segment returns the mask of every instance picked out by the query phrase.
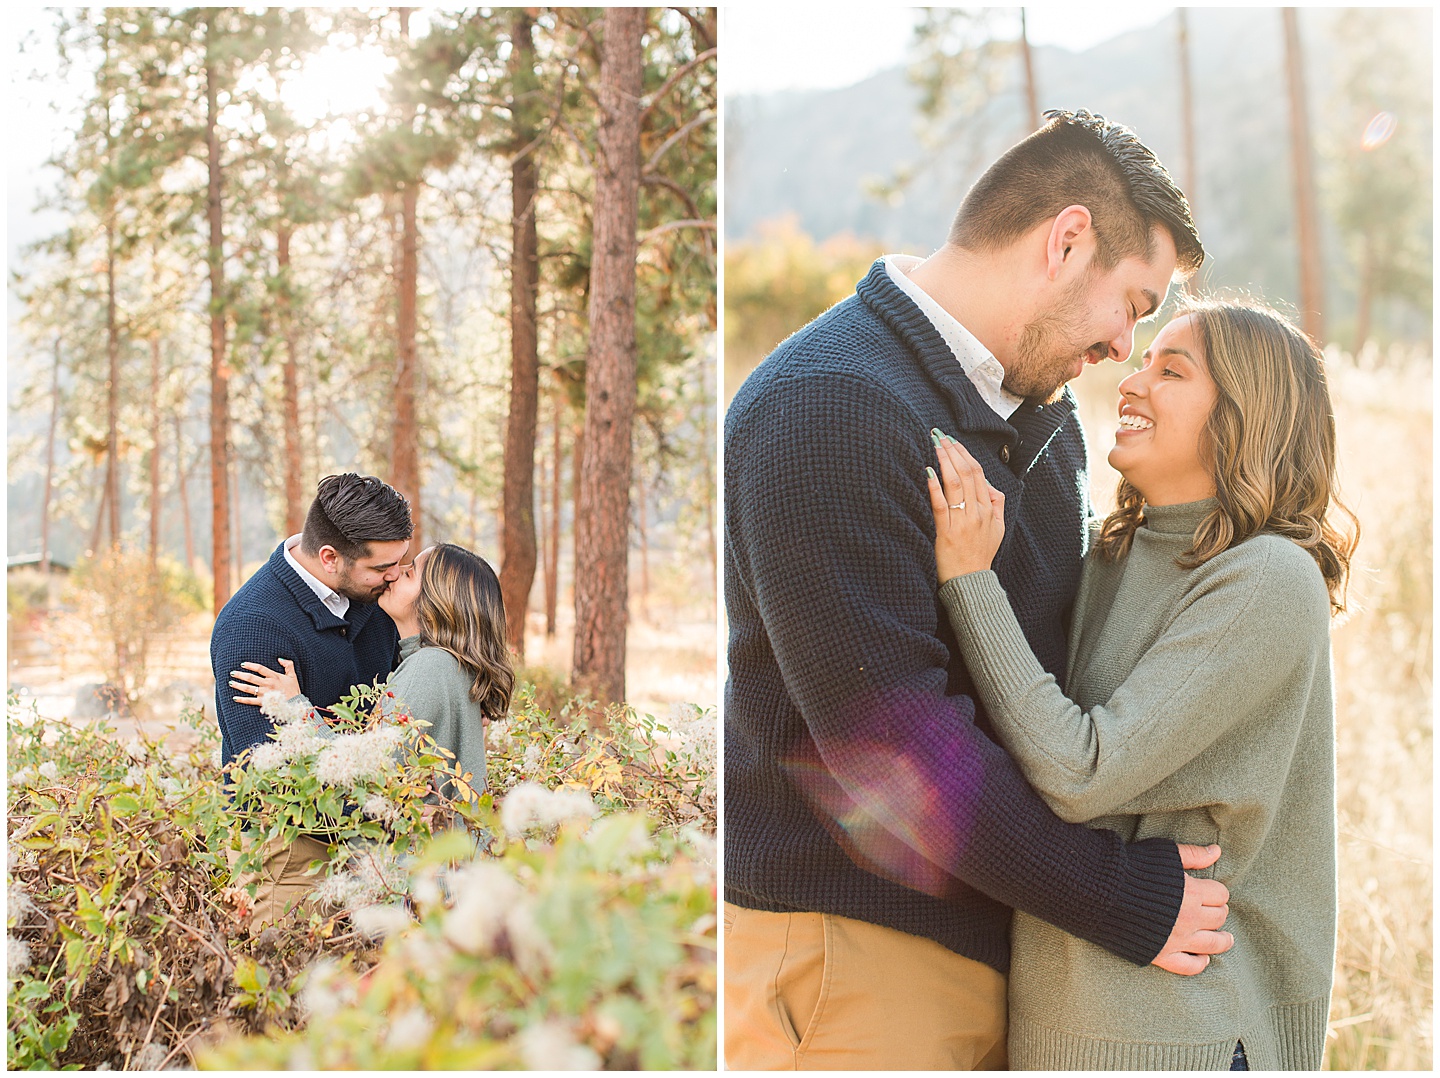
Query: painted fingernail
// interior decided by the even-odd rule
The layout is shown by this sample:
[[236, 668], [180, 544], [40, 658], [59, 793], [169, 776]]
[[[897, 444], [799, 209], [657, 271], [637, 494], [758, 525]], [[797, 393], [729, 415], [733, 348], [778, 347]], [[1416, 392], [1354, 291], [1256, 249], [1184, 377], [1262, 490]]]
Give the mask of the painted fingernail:
[[931, 432], [931, 437], [933, 445], [938, 448], [942, 443], [942, 434], [933, 428]]
[[933, 480], [938, 480], [936, 473], [933, 468], [927, 466], [926, 470], [928, 477]]

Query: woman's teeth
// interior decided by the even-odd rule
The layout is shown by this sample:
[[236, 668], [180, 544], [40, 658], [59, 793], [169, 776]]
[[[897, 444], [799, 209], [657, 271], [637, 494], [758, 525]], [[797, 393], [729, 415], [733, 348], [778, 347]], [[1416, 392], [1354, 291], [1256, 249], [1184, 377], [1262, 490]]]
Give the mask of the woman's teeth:
[[1150, 429], [1154, 426], [1153, 422], [1141, 416], [1128, 414], [1120, 416], [1119, 425], [1122, 428], [1132, 430], [1141, 430]]

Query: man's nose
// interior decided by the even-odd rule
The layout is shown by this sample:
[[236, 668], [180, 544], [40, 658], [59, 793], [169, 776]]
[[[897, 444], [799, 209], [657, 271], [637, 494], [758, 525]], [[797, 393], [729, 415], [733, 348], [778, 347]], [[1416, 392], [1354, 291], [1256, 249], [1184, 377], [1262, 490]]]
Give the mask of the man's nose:
[[383, 578], [388, 582], [393, 582], [397, 580], [402, 571], [401, 567], [397, 564], [386, 571]]
[[1133, 349], [1134, 331], [1134, 323], [1127, 321], [1121, 332], [1109, 342], [1109, 358], [1118, 362], [1123, 362], [1129, 358]]

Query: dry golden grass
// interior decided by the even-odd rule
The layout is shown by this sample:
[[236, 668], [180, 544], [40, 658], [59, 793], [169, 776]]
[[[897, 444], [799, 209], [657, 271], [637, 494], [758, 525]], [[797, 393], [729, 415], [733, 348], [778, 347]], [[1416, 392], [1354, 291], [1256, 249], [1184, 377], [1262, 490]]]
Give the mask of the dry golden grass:
[[[1326, 1065], [1330, 1069], [1431, 1069], [1433, 1056], [1432, 843], [1432, 421], [1431, 356], [1407, 356], [1396, 351], [1377, 367], [1378, 355], [1366, 355], [1358, 367], [1351, 356], [1331, 353], [1328, 369], [1338, 431], [1343, 496], [1361, 519], [1362, 535], [1352, 575], [1350, 614], [1332, 633], [1336, 698], [1340, 896], [1339, 942]], [[1092, 487], [1097, 507], [1112, 507], [1116, 476], [1104, 461], [1113, 439], [1120, 366], [1091, 369], [1075, 385], [1091, 446]]]

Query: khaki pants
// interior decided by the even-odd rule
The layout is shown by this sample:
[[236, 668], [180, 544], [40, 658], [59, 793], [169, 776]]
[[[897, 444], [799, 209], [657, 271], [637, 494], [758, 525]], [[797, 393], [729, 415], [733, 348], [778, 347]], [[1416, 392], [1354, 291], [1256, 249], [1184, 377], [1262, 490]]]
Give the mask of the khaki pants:
[[757, 1070], [896, 1069], [1006, 1069], [1006, 978], [990, 967], [954, 953], [932, 941], [850, 918], [814, 913], [783, 914], [751, 910], [724, 903], [724, 1059], [727, 1069]]
[[[302, 833], [292, 844], [286, 845], [277, 839], [267, 840], [262, 848], [262, 866], [259, 874], [243, 873], [235, 876], [233, 882], [236, 887], [246, 887], [258, 878], [259, 882], [253, 902], [250, 929], [252, 934], [265, 925], [278, 921], [288, 909], [308, 908], [307, 896], [322, 878], [323, 874], [307, 875], [306, 870], [312, 860], [328, 860], [327, 844]], [[240, 855], [233, 850], [228, 854], [232, 868]]]

